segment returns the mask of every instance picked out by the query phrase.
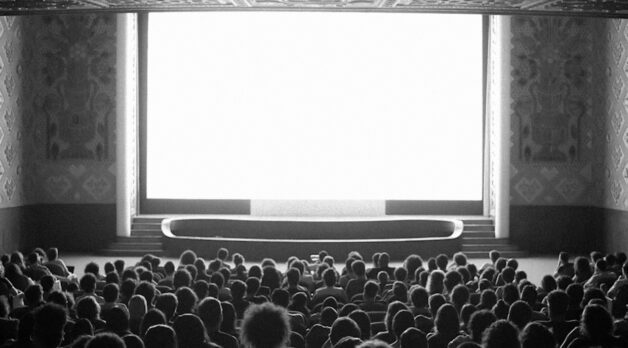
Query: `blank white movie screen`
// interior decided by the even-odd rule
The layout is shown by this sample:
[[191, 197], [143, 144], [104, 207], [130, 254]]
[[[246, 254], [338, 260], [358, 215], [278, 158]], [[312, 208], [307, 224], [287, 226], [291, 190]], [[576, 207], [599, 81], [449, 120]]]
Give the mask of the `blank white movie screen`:
[[153, 13], [149, 14], [147, 91], [147, 198], [172, 199], [190, 199], [373, 200], [482, 200], [482, 118], [482, 17], [478, 15], [444, 15], [405, 13], [256, 12], [217, 12], [198, 13]]

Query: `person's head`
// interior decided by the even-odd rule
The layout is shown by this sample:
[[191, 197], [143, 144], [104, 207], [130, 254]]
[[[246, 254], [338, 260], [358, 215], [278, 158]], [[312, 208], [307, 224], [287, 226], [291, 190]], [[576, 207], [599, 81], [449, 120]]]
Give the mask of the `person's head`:
[[430, 273], [428, 279], [426, 287], [431, 295], [444, 292], [444, 284], [445, 274], [441, 271], [436, 270]]
[[520, 346], [518, 330], [509, 322], [506, 320], [497, 320], [488, 327], [484, 332], [482, 342], [482, 348], [502, 348], [506, 347], [511, 348], [519, 348]]
[[494, 265], [501, 256], [500, 252], [496, 250], [493, 250], [489, 251], [489, 257], [491, 261]]
[[171, 261], [166, 261], [163, 267], [164, 271], [167, 276], [173, 275], [175, 271], [175, 266], [173, 262]]
[[58, 249], [53, 247], [46, 250], [46, 256], [49, 261], [53, 261], [57, 259], [58, 257]]
[[246, 348], [276, 348], [281, 347], [288, 341], [290, 334], [290, 326], [287, 311], [283, 308], [270, 303], [266, 303], [259, 305], [250, 305], [245, 312], [241, 326], [240, 337], [240, 341]]
[[409, 328], [414, 326], [415, 323], [413, 314], [408, 310], [401, 310], [397, 312], [393, 318], [392, 327], [392, 332], [396, 339], [399, 340], [404, 331]]
[[126, 269], [122, 272], [121, 276], [123, 281], [130, 279], [137, 281], [139, 277], [138, 272], [136, 269]]
[[483, 332], [493, 323], [497, 320], [496, 316], [489, 310], [480, 310], [473, 313], [470, 318], [467, 327], [468, 331], [471, 336], [472, 340], [477, 343], [482, 343], [482, 338]]
[[478, 309], [473, 305], [469, 303], [468, 303], [464, 305], [460, 311], [460, 318], [463, 325], [463, 327], [467, 327], [467, 325], [471, 316]]
[[217, 259], [218, 259], [224, 262], [225, 261], [227, 260], [229, 256], [229, 252], [228, 249], [224, 248], [219, 248], [216, 255], [217, 255]]
[[[356, 309], [349, 313], [348, 317], [354, 321], [360, 329], [361, 335], [360, 339], [367, 340], [371, 337], [371, 323], [370, 319], [368, 315], [364, 310]], [[393, 327], [394, 325], [394, 317], [393, 319]]]
[[441, 271], [446, 272], [447, 266], [448, 262], [449, 264], [449, 259], [447, 255], [445, 254], [439, 254], [436, 258], [436, 262], [437, 266]]
[[446, 298], [441, 294], [434, 294], [429, 297], [428, 303], [429, 301], [429, 309], [433, 319], [434, 318], [435, 318], [439, 308], [447, 302]]
[[350, 337], [359, 338], [361, 337], [361, 333], [360, 329], [355, 321], [350, 318], [346, 317], [341, 317], [336, 319], [332, 325], [330, 330], [329, 337], [330, 342], [334, 347], [343, 337]]
[[447, 336], [454, 336], [459, 330], [459, 318], [458, 313], [453, 305], [449, 304], [443, 304], [438, 310], [434, 321], [435, 325], [436, 331], [443, 334]]
[[557, 288], [563, 290], [565, 290], [573, 281], [571, 277], [565, 275], [561, 275], [556, 278]]
[[519, 300], [514, 302], [510, 307], [508, 315], [508, 320], [514, 324], [520, 331], [531, 321], [532, 317], [532, 310], [528, 303]]
[[522, 290], [521, 293], [521, 300], [522, 300], [526, 302], [532, 307], [536, 306], [538, 295], [536, 288], [534, 285], [525, 285]]
[[329, 307], [331, 307], [335, 309], [338, 309], [338, 303], [336, 299], [332, 296], [328, 296], [323, 302], [322, 304], [322, 308]]
[[386, 252], [382, 252], [379, 257], [378, 264], [379, 267], [382, 268], [388, 267], [390, 260], [390, 255]]
[[170, 321], [173, 317], [176, 311], [178, 304], [178, 300], [175, 294], [169, 293], [165, 293], [158, 296], [155, 303], [155, 307], [163, 312], [166, 317], [167, 321]]
[[96, 278], [93, 273], [86, 273], [81, 278], [79, 284], [81, 290], [86, 293], [92, 293], [95, 291], [97, 279]]
[[329, 287], [333, 287], [336, 283], [337, 279], [335, 270], [331, 268], [329, 268], [323, 272], [323, 279], [325, 286]]
[[234, 305], [230, 302], [225, 301], [221, 301], [221, 305], [222, 309], [223, 317], [220, 330], [224, 332], [232, 335], [236, 335], [236, 313]]
[[434, 257], [430, 257], [427, 261], [428, 271], [431, 272], [437, 269], [438, 267], [437, 262], [436, 264], [436, 260]]
[[85, 267], [84, 272], [85, 274], [90, 273], [97, 277], [99, 276], [99, 266], [97, 263], [93, 262], [89, 262]]
[[507, 266], [502, 270], [501, 275], [504, 282], [508, 284], [508, 283], [512, 283], [515, 279], [515, 276], [516, 272], [514, 268]]
[[188, 249], [181, 253], [179, 263], [181, 265], [193, 265], [197, 257], [196, 253], [193, 251]]
[[117, 284], [113, 283], [109, 283], [104, 286], [103, 291], [103, 297], [105, 301], [106, 302], [110, 303], [117, 302], [119, 295], [119, 287]]
[[463, 306], [468, 302], [470, 294], [468, 289], [465, 285], [459, 284], [454, 287], [451, 293], [451, 301], [452, 303], [459, 312]]
[[408, 309], [407, 305], [399, 301], [393, 301], [388, 305], [386, 313], [384, 320], [387, 331], [391, 333], [393, 328], [392, 325], [394, 317], [399, 311]]
[[38, 284], [34, 284], [27, 287], [24, 292], [24, 301], [27, 306], [31, 307], [35, 307], [43, 302], [43, 292], [42, 287]]
[[237, 266], [243, 264], [245, 260], [242, 254], [238, 253], [234, 253], [232, 257], [233, 262], [235, 266]]
[[552, 334], [547, 327], [537, 322], [531, 322], [525, 326], [525, 328], [521, 331], [520, 338], [522, 348], [554, 348], [555, 346], [554, 338]]
[[119, 284], [120, 284], [120, 277], [118, 273], [114, 271], [106, 274], [105, 279], [105, 283], [108, 284], [112, 283]]
[[254, 296], [257, 292], [259, 290], [260, 286], [261, 283], [259, 278], [255, 277], [250, 277], [246, 279], [247, 295], [252, 296]]
[[117, 334], [122, 335], [129, 329], [129, 313], [125, 310], [120, 307], [112, 307], [107, 313], [107, 328], [108, 330]]
[[411, 289], [411, 295], [410, 297], [412, 305], [416, 308], [423, 308], [427, 307], [428, 303], [429, 296], [427, 291], [424, 287], [420, 286], [416, 286], [412, 288]]
[[135, 294], [141, 295], [145, 298], [148, 309], [152, 307], [156, 291], [154, 284], [145, 281], [143, 282], [142, 282], [137, 286], [135, 290]]
[[173, 324], [173, 328], [175, 331], [179, 347], [188, 347], [192, 348], [199, 347], [197, 348], [203, 347], [203, 345], [207, 340], [207, 336], [205, 328], [201, 320], [197, 315], [189, 313], [180, 315], [176, 318]]
[[417, 270], [418, 269], [422, 268], [423, 264], [423, 260], [422, 259], [419, 255], [415, 254], [411, 254], [405, 259], [404, 264], [403, 263], [404, 267], [408, 272], [409, 277], [414, 277]]
[[281, 286], [281, 282], [280, 275], [276, 268], [273, 266], [265, 266], [262, 270], [263, 274], [262, 275], [261, 282], [262, 286], [267, 286], [271, 291]]
[[364, 288], [363, 292], [363, 296], [364, 300], [374, 300], [379, 290], [379, 288], [378, 284], [374, 281], [371, 280], [366, 282]]
[[564, 318], [567, 312], [569, 305], [569, 297], [567, 293], [561, 290], [554, 290], [548, 294], [547, 298], [548, 310], [548, 314], [551, 319], [555, 320]]
[[165, 314], [161, 310], [154, 308], [148, 310], [142, 319], [140, 326], [139, 334], [143, 337], [151, 326], [162, 324], [167, 324], [167, 320]]
[[613, 320], [610, 314], [602, 305], [587, 305], [584, 309], [581, 319], [580, 328], [581, 334], [590, 339], [593, 344], [600, 344], [602, 340], [612, 335], [613, 327]]
[[230, 288], [232, 296], [234, 300], [239, 300], [243, 298], [246, 294], [247, 288], [246, 283], [240, 280], [234, 280], [232, 283]]
[[173, 286], [176, 290], [182, 287], [188, 287], [190, 286], [192, 281], [192, 277], [190, 273], [187, 269], [179, 269], [174, 273], [173, 282]]
[[395, 299], [399, 300], [405, 303], [408, 302], [408, 292], [407, 287], [405, 283], [400, 281], [395, 281], [393, 284], [392, 291]]
[[80, 299], [76, 304], [76, 314], [77, 318], [85, 318], [93, 322], [98, 319], [100, 311], [100, 307], [96, 301], [93, 296], [85, 296]]
[[394, 271], [394, 279], [398, 281], [405, 282], [408, 274], [407, 270], [403, 267], [396, 267]]
[[198, 301], [196, 294], [188, 287], [182, 287], [177, 289], [175, 293], [178, 301], [178, 304], [176, 312], [178, 314], [192, 313], [194, 308]]
[[213, 332], [219, 330], [222, 320], [223, 316], [221, 303], [215, 298], [211, 297], [207, 297], [200, 302], [197, 311], [199, 316], [203, 322], [208, 332]]
[[595, 264], [596, 262], [604, 257], [603, 253], [602, 253], [599, 251], [592, 251], [590, 254], [590, 259], [592, 264]]
[[467, 259], [466, 255], [462, 252], [458, 252], [453, 255], [453, 257], [454, 263], [458, 266], [465, 266], [467, 263]]
[[271, 301], [275, 304], [282, 307], [287, 308], [290, 302], [290, 294], [287, 290], [279, 288], [276, 289], [271, 292]]
[[175, 332], [170, 326], [164, 325], [156, 325], [147, 329], [147, 330], [144, 336], [144, 343], [146, 348], [177, 348], [177, 341]]
[[196, 280], [192, 286], [193, 290], [196, 294], [199, 299], [202, 299], [208, 296], [209, 286], [208, 282], [204, 280], [200, 279], [202, 280]]
[[356, 277], [361, 278], [365, 276], [366, 267], [365, 263], [361, 260], [353, 260], [350, 267], [351, 267], [351, 271]]
[[141, 295], [133, 295], [130, 299], [128, 305], [129, 314], [131, 319], [140, 319], [144, 316], [147, 311], [147, 304], [145, 298]]
[[296, 268], [292, 267], [286, 273], [286, 278], [287, 284], [293, 287], [297, 286], [300, 279], [301, 275], [300, 271]]
[[106, 332], [104, 332], [96, 335], [87, 342], [86, 348], [127, 348], [122, 338], [115, 334]]
[[332, 307], [324, 307], [321, 312], [321, 317], [320, 321], [321, 325], [322, 325], [330, 327], [333, 323], [338, 317], [338, 314], [336, 309]]
[[511, 304], [518, 300], [519, 300], [519, 291], [515, 284], [508, 284], [503, 287], [503, 299], [506, 303], [510, 305]]
[[577, 257], [575, 260], [574, 266], [574, 270], [576, 274], [586, 278], [591, 275], [591, 267], [588, 259], [587, 259], [583, 257]]
[[225, 279], [221, 272], [213, 272], [210, 278], [210, 283], [212, 283], [216, 285], [219, 289], [223, 288], [225, 281]]
[[48, 348], [55, 348], [59, 346], [63, 338], [63, 331], [66, 321], [66, 313], [63, 308], [55, 304], [45, 304], [34, 312], [34, 323], [31, 336], [35, 347]]
[[426, 348], [428, 347], [427, 343], [427, 339], [425, 333], [418, 329], [414, 327], [409, 327], [400, 335], [399, 340], [400, 344], [400, 348]]

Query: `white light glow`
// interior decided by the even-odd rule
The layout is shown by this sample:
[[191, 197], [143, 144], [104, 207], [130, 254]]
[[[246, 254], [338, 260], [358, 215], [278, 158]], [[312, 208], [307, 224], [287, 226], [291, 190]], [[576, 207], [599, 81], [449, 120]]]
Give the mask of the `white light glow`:
[[403, 13], [255, 12], [204, 12], [200, 13], [151, 13], [149, 18], [147, 132], [147, 197], [187, 199], [339, 199], [362, 200], [384, 199], [423, 200], [480, 200], [482, 195], [482, 20], [480, 15], [435, 15]]

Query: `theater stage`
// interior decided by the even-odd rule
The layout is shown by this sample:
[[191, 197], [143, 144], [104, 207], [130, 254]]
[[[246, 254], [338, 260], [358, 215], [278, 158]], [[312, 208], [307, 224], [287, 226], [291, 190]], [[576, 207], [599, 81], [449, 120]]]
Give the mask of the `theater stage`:
[[333, 255], [345, 255], [354, 250], [359, 251], [367, 257], [378, 251], [386, 251], [394, 258], [400, 258], [413, 253], [429, 257], [442, 253], [450, 255], [462, 249], [462, 240], [463, 220], [450, 217], [433, 218], [422, 216], [341, 217], [263, 217], [238, 215], [240, 216], [207, 216], [166, 218], [161, 223], [163, 248], [167, 256], [175, 256], [187, 249], [191, 249], [201, 256], [208, 258], [216, 255], [216, 251], [221, 247], [247, 255], [252, 259], [258, 260], [270, 255], [279, 259], [287, 259], [290, 255], [306, 259], [324, 249]]

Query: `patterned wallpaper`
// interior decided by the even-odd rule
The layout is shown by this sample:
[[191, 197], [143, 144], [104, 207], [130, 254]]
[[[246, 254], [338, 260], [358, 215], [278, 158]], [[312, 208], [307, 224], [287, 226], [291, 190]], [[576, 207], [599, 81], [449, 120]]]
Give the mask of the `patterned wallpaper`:
[[29, 69], [31, 88], [28, 96], [32, 109], [25, 127], [25, 146], [29, 149], [28, 200], [34, 203], [115, 203], [115, 121], [116, 75], [115, 71], [116, 55], [116, 15], [102, 15], [80, 15], [34, 16], [25, 17], [25, 35], [28, 39], [25, 43], [30, 53]]
[[594, 153], [593, 135], [591, 131], [592, 117], [592, 79], [591, 62], [593, 58], [591, 20], [565, 17], [513, 17], [511, 22], [512, 32], [512, 44], [511, 53], [512, 73], [511, 92], [512, 100], [511, 129], [512, 133], [511, 154], [511, 205], [590, 205], [594, 184], [591, 159]]
[[23, 145], [23, 138], [25, 134], [23, 126], [23, 120], [27, 103], [25, 96], [28, 86], [22, 82], [28, 66], [25, 60], [22, 44], [23, 40], [23, 17], [7, 17], [0, 17], [0, 208], [12, 207], [24, 204], [25, 200], [25, 182], [24, 178], [25, 164], [25, 153]]
[[594, 32], [598, 39], [595, 44], [595, 49], [598, 69], [595, 82], [596, 88], [594, 109], [597, 116], [593, 129], [596, 133], [600, 149], [599, 154], [595, 159], [596, 175], [600, 200], [599, 205], [608, 208], [623, 210], [628, 210], [628, 20], [612, 19], [614, 20], [599, 20], [595, 23]]

